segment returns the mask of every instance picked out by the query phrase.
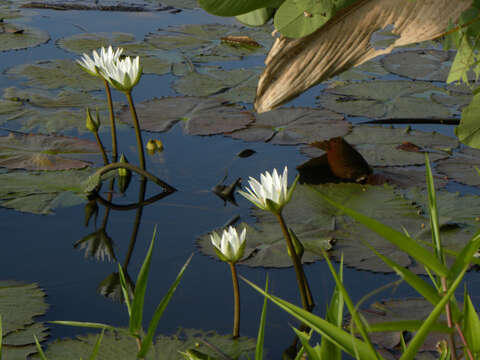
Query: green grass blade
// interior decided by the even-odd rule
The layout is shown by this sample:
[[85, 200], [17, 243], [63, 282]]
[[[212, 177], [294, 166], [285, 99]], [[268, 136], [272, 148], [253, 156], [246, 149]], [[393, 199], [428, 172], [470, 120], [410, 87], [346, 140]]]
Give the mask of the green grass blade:
[[117, 331], [121, 331], [121, 329], [118, 329], [112, 326], [100, 323], [87, 322], [71, 321], [49, 321], [49, 323], [53, 323], [53, 324], [69, 326], [77, 327], [81, 327], [99, 329], [105, 329]]
[[131, 317], [131, 308], [130, 297], [125, 276], [122, 266], [118, 264], [120, 283], [125, 303], [127, 307], [129, 318]]
[[356, 211], [348, 208], [337, 202], [331, 199], [318, 190], [312, 187], [315, 192], [327, 202], [341, 210], [354, 219], [386, 239], [408, 254], [418, 262], [427, 266], [439, 275], [446, 276], [449, 270], [431, 253], [422, 246], [418, 244], [415, 240], [396, 230]]
[[[402, 321], [382, 322], [369, 325], [368, 332], [389, 332], [408, 331], [413, 332], [418, 330], [423, 324], [423, 320], [404, 320]], [[434, 331], [444, 333], [452, 333], [453, 329], [449, 328], [448, 326], [440, 323], [433, 323], [431, 330]]]
[[430, 332], [437, 319], [444, 310], [447, 303], [453, 295], [456, 289], [461, 282], [468, 267], [465, 266], [450, 287], [443, 297], [441, 301], [435, 306], [433, 310], [424, 322], [413, 338], [410, 342], [406, 350], [403, 354], [400, 360], [413, 360], [415, 357], [421, 346]]
[[389, 258], [381, 254], [369, 243], [366, 241], [363, 243], [368, 247], [381, 259], [389, 266], [404, 280], [418, 292], [427, 300], [434, 305], [435, 305], [441, 300], [441, 296], [439, 295], [437, 290], [431, 285], [420, 277], [412, 272], [406, 268], [398, 264]]
[[304, 323], [323, 336], [347, 353], [353, 356], [356, 348], [360, 355], [362, 360], [371, 360], [377, 358], [376, 354], [372, 352], [371, 348], [361, 340], [351, 336], [351, 334], [321, 318], [307, 311], [302, 308], [274, 296], [266, 293], [262, 289], [246, 279], [242, 277], [240, 277], [257, 291], [265, 296], [284, 310]]
[[465, 304], [464, 313], [464, 320], [463, 329], [465, 337], [470, 348], [473, 353], [476, 353], [480, 352], [480, 336], [479, 338], [480, 330], [480, 321], [479, 317], [471, 300], [470, 296], [467, 293], [464, 300]]
[[149, 349], [152, 343], [153, 338], [159, 322], [163, 314], [181, 279], [193, 256], [193, 253], [187, 260], [183, 266], [178, 274], [174, 283], [172, 284], [167, 293], [158, 305], [150, 322], [147, 333], [144, 338], [142, 342], [141, 347], [137, 356], [139, 358], [143, 358], [146, 356]]
[[41, 359], [44, 360], [48, 360], [44, 353], [40, 344], [36, 336], [34, 335], [35, 342], [37, 350]]
[[430, 216], [430, 224], [432, 235], [432, 243], [434, 244], [436, 256], [442, 264], [445, 264], [445, 260], [442, 247], [440, 235], [440, 231], [438, 211], [437, 207], [436, 196], [433, 177], [430, 165], [429, 158], [427, 153], [425, 153], [426, 177], [428, 197], [428, 201]]
[[92, 353], [90, 357], [90, 360], [95, 360], [98, 354], [99, 348], [104, 335], [105, 329], [102, 329], [102, 331], [97, 338], [96, 342], [92, 351]]
[[468, 243], [461, 251], [456, 258], [455, 262], [451, 267], [447, 277], [448, 281], [453, 281], [458, 275], [464, 267], [469, 265], [474, 255], [477, 251], [480, 246], [480, 232], [479, 230]]
[[314, 347], [312, 347], [309, 343], [309, 341], [311, 337], [312, 336], [305, 333], [294, 328], [293, 329], [297, 335], [301, 342], [303, 347], [308, 355], [308, 359], [311, 360], [318, 360], [327, 359], [331, 360], [331, 358], [329, 357], [322, 357], [320, 347], [318, 344]]
[[379, 359], [379, 356], [370, 340], [367, 330], [356, 309], [351, 299], [342, 282], [338, 276], [328, 256], [323, 249], [322, 252], [334, 279], [339, 290], [342, 294], [345, 303], [352, 317], [354, 323], [358, 329], [365, 342], [375, 356], [375, 357], [371, 359]]
[[[263, 358], [264, 339], [265, 331], [266, 317], [267, 301], [267, 297], [265, 297], [262, 309], [261, 317], [260, 322], [257, 339], [255, 355], [255, 360], [262, 360]], [[266, 278], [265, 288], [264, 292], [268, 294], [268, 274]]]
[[130, 327], [130, 331], [132, 335], [137, 336], [142, 328], [143, 311], [144, 301], [148, 279], [149, 272], [155, 237], [156, 236], [157, 226], [155, 226], [151, 242], [144, 261], [138, 275], [134, 292], [133, 300], [131, 306]]

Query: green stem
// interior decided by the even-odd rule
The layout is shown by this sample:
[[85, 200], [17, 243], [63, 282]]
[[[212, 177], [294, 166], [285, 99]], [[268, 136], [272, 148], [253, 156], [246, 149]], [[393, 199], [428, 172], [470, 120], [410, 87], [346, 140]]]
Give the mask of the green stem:
[[[452, 332], [448, 337], [447, 340], [449, 346], [451, 351], [451, 360], [457, 360], [456, 346], [454, 336]], [[451, 310], [450, 301], [448, 301], [445, 306], [446, 313], [447, 319], [447, 326], [452, 329], [453, 329], [453, 324]], [[441, 282], [443, 294], [444, 296], [447, 291], [447, 282], [446, 277], [442, 276], [441, 278]]]
[[290, 253], [296, 274], [302, 305], [305, 310], [311, 311], [311, 307], [308, 303], [306, 291], [307, 287], [305, 283], [306, 278], [303, 272], [303, 268], [295, 250], [290, 234], [286, 225], [283, 217], [281, 213], [276, 214], [276, 215], [287, 243], [288, 248]]
[[94, 132], [96, 140], [100, 148], [102, 154], [104, 165], [108, 165], [109, 164], [108, 157], [107, 157], [105, 149], [98, 134], [98, 132]]
[[105, 78], [104, 81], [105, 89], [109, 108], [110, 122], [112, 141], [112, 161], [115, 162], [117, 161], [118, 152], [117, 151], [117, 142], [116, 129], [114, 113], [113, 109], [113, 105], [110, 88], [107, 80]]
[[233, 288], [234, 292], [234, 318], [233, 335], [233, 339], [237, 339], [239, 337], [240, 315], [240, 296], [238, 278], [235, 263], [229, 262], [231, 263], [229, 263], [232, 275]]
[[129, 163], [123, 162], [116, 162], [107, 165], [101, 168], [94, 173], [92, 177], [96, 176], [100, 177], [110, 171], [120, 168], [124, 168], [135, 172], [153, 182], [160, 186], [169, 191], [176, 191], [176, 189], [163, 181], [149, 172], [134, 165]]
[[145, 170], [145, 160], [144, 151], [141, 133], [137, 115], [131, 94], [131, 91], [126, 91], [125, 94], [127, 98], [129, 105], [134, 126], [135, 130], [137, 143], [137, 147], [139, 155], [140, 167]]

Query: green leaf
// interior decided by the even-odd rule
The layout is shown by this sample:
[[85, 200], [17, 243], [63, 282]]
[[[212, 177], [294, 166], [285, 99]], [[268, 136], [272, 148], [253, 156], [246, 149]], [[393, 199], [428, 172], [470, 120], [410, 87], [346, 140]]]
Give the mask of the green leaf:
[[464, 301], [465, 301], [463, 327], [465, 338], [466, 336], [467, 343], [472, 351], [472, 352], [476, 353], [480, 352], [480, 336], [479, 338], [480, 330], [480, 320], [471, 299], [467, 292]]
[[411, 238], [396, 230], [360, 213], [346, 207], [334, 201], [319, 191], [315, 189], [316, 193], [330, 204], [341, 210], [354, 219], [383, 237], [387, 240], [396, 245], [400, 249], [408, 254], [419, 262], [427, 266], [440, 275], [446, 276], [448, 272], [447, 268], [442, 263], [437, 260], [437, 258]]
[[242, 279], [255, 289], [287, 312], [301, 321], [323, 336], [327, 337], [329, 341], [333, 343], [344, 351], [353, 356], [357, 350], [360, 355], [360, 359], [365, 360], [369, 360], [377, 358], [376, 354], [372, 352], [371, 348], [364, 342], [356, 338], [349, 333], [321, 318], [307, 311], [302, 308], [274, 296], [266, 293], [260, 288], [246, 279], [242, 277]]
[[102, 329], [102, 331], [98, 337], [97, 338], [97, 342], [96, 340], [95, 345], [92, 351], [92, 353], [90, 357], [90, 360], [95, 360], [98, 354], [99, 348], [105, 332], [105, 329]]
[[447, 278], [449, 281], [453, 281], [459, 274], [464, 267], [469, 266], [470, 262], [474, 255], [477, 251], [480, 246], [480, 230], [474, 236], [464, 247], [460, 253], [456, 257], [454, 264], [450, 268]]
[[[402, 332], [405, 331], [409, 331], [413, 332], [418, 330], [423, 324], [424, 320], [406, 320], [402, 321], [383, 322], [374, 324], [369, 324], [368, 331], [371, 332], [389, 332], [398, 331]], [[435, 323], [430, 330], [437, 332], [448, 333], [452, 333], [453, 329], [449, 328], [446, 324]]]
[[400, 360], [413, 360], [422, 344], [434, 325], [437, 319], [440, 315], [445, 309], [445, 306], [450, 299], [454, 293], [456, 289], [461, 282], [468, 267], [464, 267], [461, 272], [452, 284], [439, 303], [435, 307], [434, 309], [424, 322], [414, 337], [410, 342], [406, 350], [403, 354]]
[[334, 358], [330, 357], [332, 354], [327, 354], [325, 355], [329, 357], [324, 357], [321, 352], [320, 346], [318, 344], [314, 347], [312, 347], [309, 343], [311, 336], [302, 331], [296, 330], [298, 329], [293, 328], [293, 329], [297, 335], [301, 342], [303, 347], [311, 360], [333, 359]]
[[480, 113], [480, 93], [474, 96], [471, 102], [468, 106], [463, 109], [461, 118], [460, 125], [455, 128], [455, 134], [462, 143], [471, 147], [479, 149], [480, 147], [480, 124], [478, 121], [478, 117]]
[[276, 7], [282, 1], [276, 0], [244, 0], [240, 1], [234, 0], [198, 0], [198, 3], [203, 9], [212, 14], [220, 16], [235, 16], [243, 14], [248, 13], [254, 10], [269, 7]]
[[70, 321], [61, 321], [55, 320], [57, 321], [49, 321], [49, 323], [53, 323], [54, 324], [67, 326], [80, 327], [98, 329], [117, 330], [119, 330], [114, 327], [106, 324], [90, 322]]
[[127, 311], [130, 318], [131, 316], [131, 308], [130, 293], [128, 289], [129, 289], [122, 266], [118, 263], [119, 275], [120, 283], [123, 296], [125, 303], [127, 307]]
[[141, 268], [138, 274], [132, 302], [131, 306], [130, 327], [129, 325], [130, 333], [134, 336], [138, 336], [142, 328], [143, 312], [144, 301], [150, 267], [151, 257], [153, 252], [154, 240], [155, 240], [157, 227], [155, 226], [151, 242], [145, 258]]
[[35, 344], [41, 359], [44, 360], [48, 360], [44, 353], [40, 344], [36, 336], [34, 335]]
[[262, 26], [270, 19], [274, 12], [274, 8], [260, 8], [262, 9], [257, 9], [245, 14], [239, 15], [235, 18], [240, 22], [248, 26]]
[[[262, 310], [257, 338], [257, 341], [255, 355], [255, 360], [263, 360], [264, 337], [265, 333], [266, 317], [267, 303], [267, 299], [265, 296]], [[268, 293], [268, 274], [267, 274], [264, 293]]]
[[434, 244], [435, 252], [438, 260], [443, 264], [445, 264], [445, 260], [441, 241], [440, 234], [439, 216], [438, 214], [436, 196], [433, 177], [428, 156], [428, 154], [425, 154], [426, 174], [426, 178], [428, 195], [428, 199], [430, 218], [430, 225], [432, 236], [432, 243]]
[[[141, 347], [137, 356], [140, 358], [144, 358], [147, 354], [150, 347], [158, 325], [159, 321], [162, 316], [182, 277], [193, 256], [193, 253], [187, 260], [181, 269], [176, 278], [176, 279], [169, 289], [167, 293], [161, 301], [157, 307], [150, 322], [147, 333], [142, 341]], [[154, 232], [156, 232], [156, 228]]]

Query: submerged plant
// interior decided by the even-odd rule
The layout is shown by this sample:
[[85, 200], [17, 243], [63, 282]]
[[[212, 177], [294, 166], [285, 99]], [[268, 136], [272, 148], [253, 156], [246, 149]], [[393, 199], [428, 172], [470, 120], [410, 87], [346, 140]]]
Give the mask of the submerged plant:
[[239, 337], [240, 316], [240, 295], [236, 267], [236, 263], [243, 257], [245, 246], [246, 229], [244, 228], [239, 235], [237, 231], [234, 227], [230, 226], [227, 230], [224, 230], [221, 236], [217, 233], [215, 231], [210, 235], [211, 241], [220, 260], [228, 263], [231, 269], [234, 295], [234, 315], [233, 338], [235, 339]]

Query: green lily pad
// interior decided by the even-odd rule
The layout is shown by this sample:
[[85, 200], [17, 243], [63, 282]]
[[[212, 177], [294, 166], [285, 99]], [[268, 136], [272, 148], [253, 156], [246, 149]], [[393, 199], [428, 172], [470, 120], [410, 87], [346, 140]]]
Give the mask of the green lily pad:
[[176, 8], [185, 9], [194, 9], [199, 7], [196, 0], [162, 0], [162, 4], [164, 5], [173, 6]]
[[[237, 105], [226, 104], [220, 100], [212, 98], [192, 97], [168, 97], [164, 98], [151, 100], [136, 105], [140, 126], [143, 130], [161, 132], [167, 131], [180, 121], [186, 133], [192, 135], [207, 135], [220, 134], [240, 129], [245, 127], [253, 121], [253, 115], [241, 107]], [[129, 108], [124, 108], [119, 115], [119, 120], [127, 123], [131, 123], [131, 118]]]
[[[194, 24], [192, 25], [172, 26], [147, 35], [145, 39], [147, 43], [159, 49], [166, 50], [179, 50], [185, 55], [189, 57], [196, 62], [227, 61], [238, 59], [242, 57], [254, 54], [257, 55], [265, 55], [275, 39], [271, 36], [272, 26], [266, 26], [255, 28], [249, 28], [223, 24]], [[257, 42], [260, 46], [237, 46], [222, 42], [221, 38], [240, 35], [248, 37]]]
[[480, 150], [471, 148], [464, 148], [457, 152], [453, 157], [439, 161], [436, 166], [436, 170], [440, 173], [443, 174], [451, 180], [461, 183], [474, 186], [480, 185], [480, 176], [475, 168], [480, 168]]
[[34, 47], [47, 42], [50, 38], [49, 34], [42, 30], [22, 25], [14, 25], [3, 21], [0, 25], [0, 51], [6, 51], [17, 50]]
[[35, 89], [23, 90], [13, 87], [4, 89], [4, 98], [21, 107], [21, 105], [27, 103], [30, 105], [46, 108], [80, 107], [84, 108], [88, 107], [92, 108], [105, 107], [105, 100], [98, 96], [94, 96], [90, 93], [67, 90], [61, 90], [58, 94], [54, 95], [47, 91]]
[[394, 74], [410, 78], [416, 80], [422, 80], [444, 82], [446, 81], [455, 55], [454, 51], [444, 51], [432, 49], [423, 49], [419, 50], [414, 50], [398, 52], [387, 55], [380, 61], [386, 70]]
[[48, 307], [44, 300], [45, 294], [36, 284], [26, 284], [14, 281], [0, 281], [0, 313], [2, 317], [3, 336], [2, 341], [2, 358], [7, 360], [18, 359], [24, 359], [31, 354], [36, 353], [36, 348], [34, 340], [34, 334], [41, 341], [45, 340], [47, 336], [47, 330], [43, 324], [34, 322], [34, 317], [42, 315], [45, 313]]
[[[241, 223], [237, 228], [241, 230], [246, 227], [246, 244], [244, 258], [238, 263], [252, 267], [272, 267], [279, 268], [292, 266], [292, 261], [287, 251], [287, 245], [279, 224], [274, 222], [261, 222], [252, 227], [245, 223]], [[305, 250], [302, 262], [309, 263], [316, 261], [322, 258], [321, 249], [328, 250], [332, 247], [332, 231], [327, 230], [328, 224], [325, 224], [323, 229], [316, 225], [296, 223], [293, 224], [289, 223], [289, 226], [301, 240]], [[216, 259], [218, 259], [210, 239], [210, 234], [205, 234], [197, 239], [197, 244], [201, 252]], [[223, 229], [216, 229], [217, 233], [223, 231]]]
[[[417, 321], [426, 319], [433, 310], [433, 305], [423, 298], [411, 298], [409, 299], [391, 299], [373, 303], [369, 308], [360, 310], [361, 314], [369, 324], [377, 324], [386, 322], [403, 321], [409, 321], [407, 320]], [[369, 334], [371, 338], [372, 342], [386, 349], [391, 350], [393, 354], [397, 355], [398, 350], [401, 345], [400, 332], [378, 332]], [[437, 352], [436, 346], [439, 341], [445, 338], [446, 334], [433, 331], [429, 334], [419, 350], [420, 353], [425, 352]], [[445, 315], [441, 315], [438, 322], [446, 326], [446, 322]], [[403, 334], [407, 340], [407, 345], [413, 334]], [[419, 359], [416, 355], [415, 359]]]
[[351, 127], [350, 123], [344, 120], [343, 116], [328, 110], [308, 108], [284, 108], [256, 115], [256, 121], [247, 128], [233, 132], [230, 136], [234, 138], [246, 141], [257, 141], [268, 142], [274, 144], [291, 144], [310, 143], [316, 141], [326, 140], [333, 137], [344, 136], [350, 131]]
[[135, 35], [127, 33], [115, 32], [109, 33], [101, 32], [99, 33], [80, 33], [57, 40], [56, 45], [65, 50], [79, 54], [86, 53], [91, 57], [91, 53], [93, 50], [97, 50], [102, 47], [106, 47], [110, 46], [114, 47], [121, 47], [125, 44], [133, 42], [136, 40]]
[[[394, 166], [423, 165], [425, 162], [425, 156], [424, 151], [428, 153], [431, 161], [437, 160], [449, 157], [452, 149], [456, 148], [459, 144], [457, 139], [434, 132], [426, 132], [415, 130], [408, 128], [390, 128], [378, 126], [369, 126], [361, 125], [359, 126], [354, 126], [350, 134], [345, 136], [345, 140], [354, 146], [357, 151], [361, 154], [370, 166]], [[318, 157], [325, 153], [322, 150], [310, 147], [303, 147], [302, 152], [311, 157]], [[421, 149], [418, 151], [402, 150], [404, 144], [413, 144]]]
[[102, 80], [89, 74], [80, 67], [75, 61], [66, 59], [51, 60], [39, 61], [33, 64], [24, 64], [16, 66], [6, 71], [7, 75], [16, 78], [27, 78], [26, 85], [36, 87], [48, 89], [67, 88], [79, 89], [84, 91], [99, 90], [104, 89], [104, 85]]
[[84, 202], [83, 183], [91, 174], [91, 170], [69, 170], [67, 171], [54, 171], [33, 173], [31, 172], [18, 171], [0, 174], [0, 205], [4, 207], [13, 209], [19, 211], [37, 214], [51, 214], [55, 208], [72, 206], [80, 204]]
[[192, 71], [175, 81], [172, 86], [178, 93], [189, 96], [204, 96], [217, 95], [223, 99], [233, 102], [238, 102], [253, 103], [255, 97], [257, 84], [261, 69], [257, 68], [226, 70], [215, 68], [208, 68], [198, 71]]
[[17, 112], [22, 109], [22, 103], [17, 101], [7, 100], [0, 100], [0, 115], [4, 115], [13, 113]]
[[376, 119], [411, 118], [415, 119], [450, 118], [451, 112], [446, 106], [431, 101], [431, 95], [437, 93], [444, 94], [445, 90], [428, 82], [417, 81], [387, 80], [381, 80], [368, 82], [357, 82], [325, 89], [317, 99], [318, 103], [325, 108], [341, 113], [357, 116], [361, 116]]
[[[202, 342], [205, 341], [217, 348], [223, 353], [230, 358], [246, 360], [247, 356], [251, 356], [255, 350], [256, 340], [245, 337], [241, 337], [237, 340], [233, 340], [231, 335], [220, 335], [213, 331], [206, 331], [190, 329], [182, 329], [177, 334], [170, 336], [161, 335], [156, 338], [152, 347], [145, 359], [150, 360], [168, 360], [185, 359], [178, 351], [185, 351], [193, 349], [217, 358], [219, 354], [214, 352], [211, 347]], [[135, 359], [138, 351], [134, 338], [122, 332], [111, 332], [109, 331], [105, 333], [99, 348], [97, 359], [102, 360], [127, 359]], [[69, 358], [71, 354], [86, 359], [90, 356], [98, 335], [94, 334], [84, 336], [80, 336], [75, 339], [64, 339], [55, 341], [49, 345], [45, 352], [46, 357], [50, 359], [56, 359]]]
[[77, 138], [60, 136], [33, 134], [22, 135], [11, 133], [8, 136], [0, 137], [0, 166], [10, 169], [45, 170], [60, 170], [84, 168], [91, 163], [67, 157], [67, 155], [76, 155], [95, 154], [100, 152], [97, 143], [92, 141]]
[[382, 77], [388, 74], [388, 73], [382, 66], [378, 61], [374, 61], [372, 60], [343, 72], [339, 75], [331, 79], [331, 81], [350, 81], [371, 80]]

